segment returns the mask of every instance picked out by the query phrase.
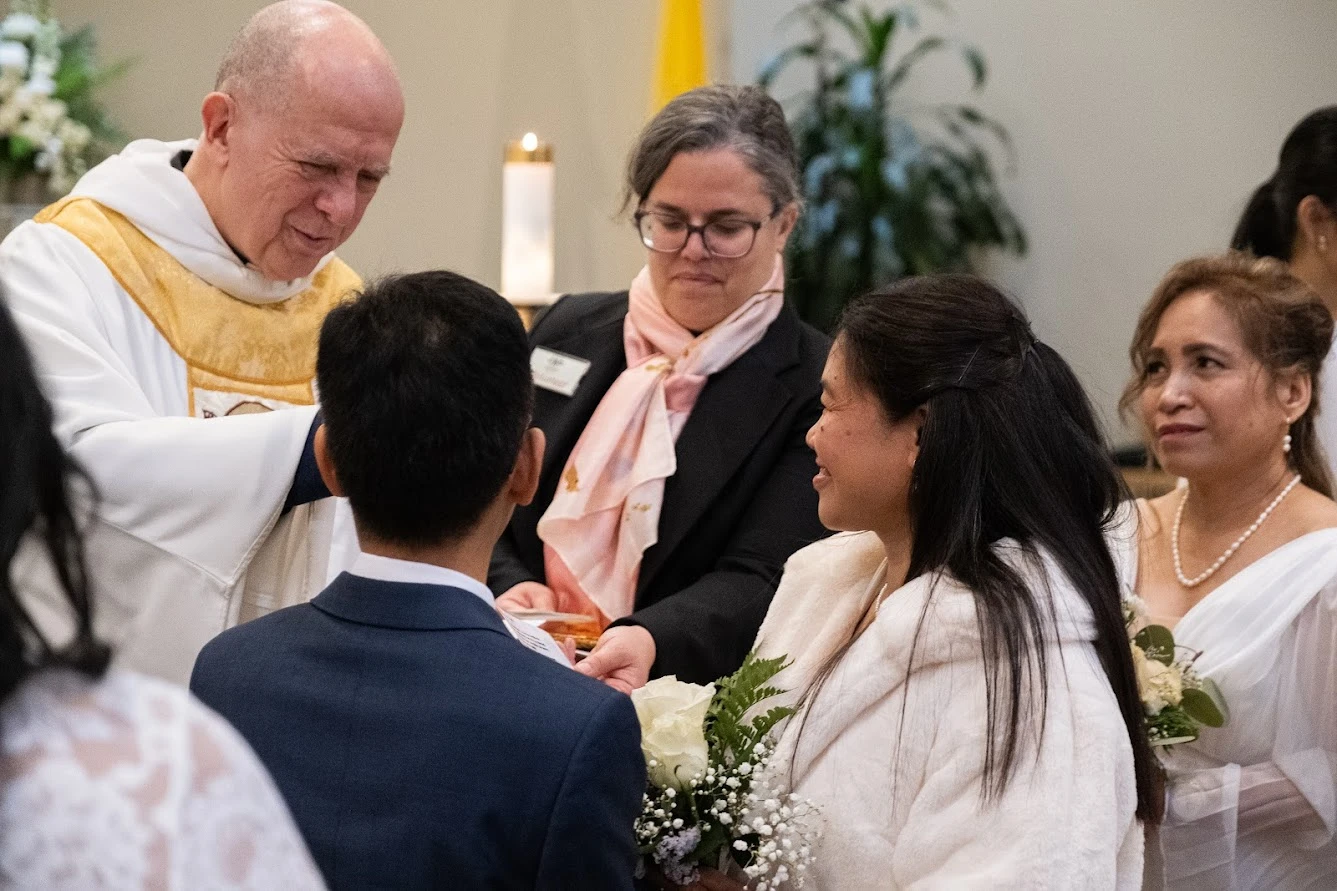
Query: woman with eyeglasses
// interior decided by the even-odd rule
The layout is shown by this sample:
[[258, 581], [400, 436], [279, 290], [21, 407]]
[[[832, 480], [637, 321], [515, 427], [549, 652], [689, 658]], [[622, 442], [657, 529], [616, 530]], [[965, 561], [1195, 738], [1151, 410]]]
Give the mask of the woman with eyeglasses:
[[710, 681], [736, 670], [754, 639], [787, 556], [824, 535], [810, 482], [817, 469], [803, 438], [820, 413], [820, 375], [830, 340], [804, 323], [784, 301], [783, 250], [799, 216], [798, 165], [781, 107], [757, 87], [713, 86], [690, 91], [670, 102], [643, 130], [628, 164], [626, 198], [648, 261], [626, 291], [567, 295], [538, 319], [531, 333], [537, 397], [533, 421], [548, 437], [543, 473], [535, 503], [517, 510], [493, 557], [488, 580], [503, 608], [553, 610], [587, 615], [604, 631], [580, 670], [626, 691], [667, 673], [689, 681]]

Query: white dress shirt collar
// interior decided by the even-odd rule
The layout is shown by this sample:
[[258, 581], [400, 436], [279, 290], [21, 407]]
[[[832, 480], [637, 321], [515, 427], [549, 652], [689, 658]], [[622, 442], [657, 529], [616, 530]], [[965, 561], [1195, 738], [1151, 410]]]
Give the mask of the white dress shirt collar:
[[369, 554], [361, 552], [347, 572], [361, 577], [390, 582], [424, 584], [459, 588], [474, 594], [484, 601], [489, 607], [495, 609], [495, 598], [487, 586], [466, 574], [441, 566]]

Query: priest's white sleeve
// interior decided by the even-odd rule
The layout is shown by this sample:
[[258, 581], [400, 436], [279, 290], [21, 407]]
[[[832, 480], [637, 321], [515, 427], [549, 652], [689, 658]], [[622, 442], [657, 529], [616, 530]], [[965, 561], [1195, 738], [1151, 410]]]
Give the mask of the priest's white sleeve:
[[[0, 265], [9, 306], [27, 340], [57, 414], [56, 435], [95, 482], [101, 500], [87, 539], [99, 630], [132, 666], [180, 681], [187, 679], [196, 652], [210, 637], [242, 618], [309, 596], [324, 582], [329, 532], [312, 528], [312, 516], [321, 506], [301, 506], [279, 518], [316, 411], [315, 407], [208, 420], [186, 417], [186, 368], [102, 263], [78, 240], [55, 225], [28, 223], [0, 244]], [[59, 603], [35, 604], [45, 624], [60, 621]]]

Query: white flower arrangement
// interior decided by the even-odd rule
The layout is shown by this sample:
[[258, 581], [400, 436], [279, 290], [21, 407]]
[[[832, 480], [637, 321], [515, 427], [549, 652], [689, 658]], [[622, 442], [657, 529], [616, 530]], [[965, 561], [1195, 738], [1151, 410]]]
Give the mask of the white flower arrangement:
[[1211, 680], [1198, 674], [1193, 666], [1200, 653], [1176, 645], [1171, 631], [1164, 626], [1145, 623], [1146, 611], [1144, 602], [1134, 594], [1126, 593], [1123, 602], [1124, 619], [1129, 632], [1134, 667], [1150, 743], [1157, 747], [1165, 747], [1197, 740], [1202, 726], [1222, 727], [1228, 718], [1228, 711], [1219, 690]]
[[775, 749], [770, 731], [794, 710], [777, 707], [748, 719], [747, 714], [759, 703], [782, 692], [766, 683], [784, 667], [784, 659], [763, 660], [750, 653], [740, 670], [717, 684], [695, 685], [671, 677], [657, 679], [632, 693], [640, 724], [649, 783], [635, 830], [644, 868], [656, 868], [673, 884], [686, 885], [698, 880], [700, 867], [727, 869], [732, 862], [758, 891], [803, 887], [818, 834], [817, 807], [779, 787], [770, 768]]
[[116, 137], [101, 108], [91, 98], [92, 89], [125, 70], [123, 65], [104, 70], [97, 69], [93, 61], [93, 41], [90, 27], [65, 36], [58, 21], [51, 17], [45, 0], [13, 0], [10, 13], [0, 23], [0, 168], [11, 182], [33, 172], [42, 179], [47, 195], [63, 195], [101, 154], [99, 142]]

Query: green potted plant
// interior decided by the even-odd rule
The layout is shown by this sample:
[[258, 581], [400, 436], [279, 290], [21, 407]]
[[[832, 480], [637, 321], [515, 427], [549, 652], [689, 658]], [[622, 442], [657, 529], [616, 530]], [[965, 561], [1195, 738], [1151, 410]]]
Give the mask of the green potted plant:
[[979, 50], [938, 35], [923, 35], [918, 12], [923, 3], [906, 3], [883, 11], [844, 0], [813, 0], [793, 13], [806, 26], [804, 39], [782, 51], [764, 67], [759, 83], [771, 91], [779, 74], [798, 62], [811, 68], [814, 88], [784, 101], [799, 155], [806, 212], [788, 248], [789, 272], [787, 292], [802, 317], [828, 330], [849, 298], [901, 276], [970, 269], [977, 249], [994, 247], [1022, 255], [1027, 247], [1023, 228], [1000, 193], [990, 149], [1012, 151], [1005, 128], [968, 103], [915, 104], [903, 96], [905, 86], [921, 60], [941, 50], [956, 49], [970, 73], [973, 91], [981, 91], [988, 75], [985, 60]]
[[122, 140], [93, 93], [99, 86], [125, 72], [127, 62], [101, 69], [95, 62], [92, 26], [67, 34], [51, 15], [47, 0], [12, 0], [9, 13], [0, 22], [0, 184], [4, 185], [0, 200], [11, 205], [37, 206], [67, 193], [87, 168], [104, 157]]

